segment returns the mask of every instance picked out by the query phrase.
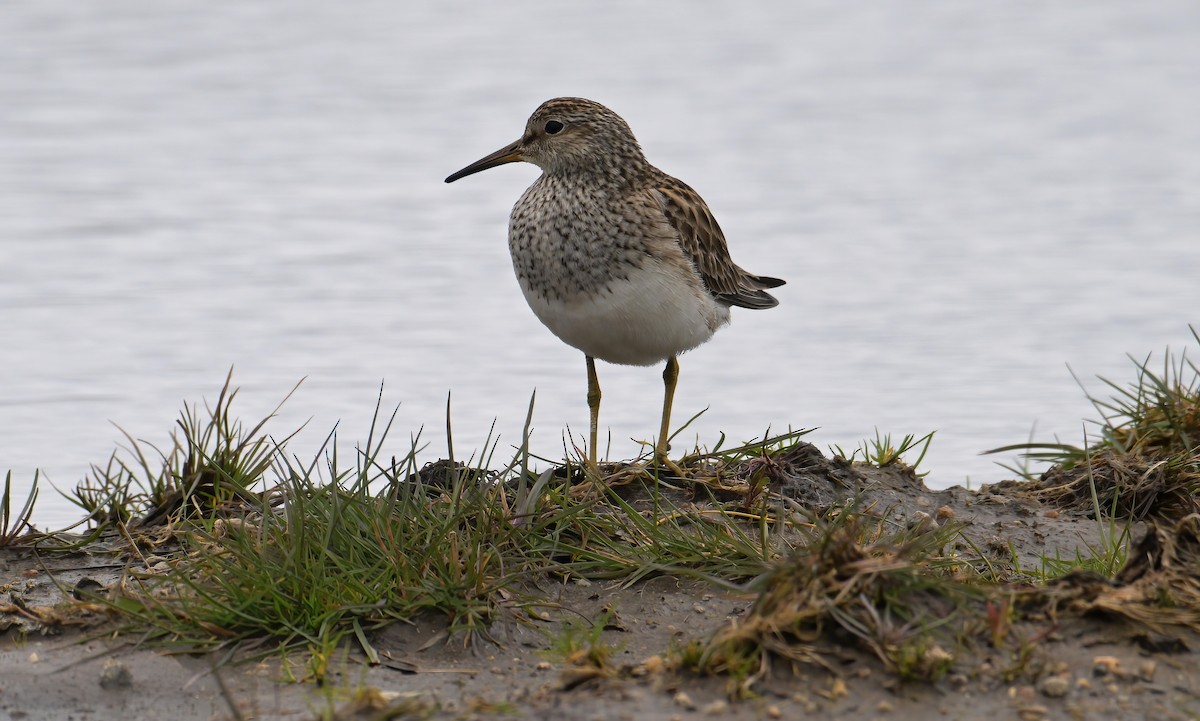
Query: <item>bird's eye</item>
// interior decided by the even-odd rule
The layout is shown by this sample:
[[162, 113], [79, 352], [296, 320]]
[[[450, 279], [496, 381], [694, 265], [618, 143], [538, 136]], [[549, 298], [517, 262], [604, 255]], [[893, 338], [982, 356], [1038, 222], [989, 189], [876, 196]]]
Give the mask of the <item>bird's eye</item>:
[[564, 126], [562, 122], [555, 120], [546, 121], [544, 128], [547, 134], [552, 135], [559, 133], [563, 130]]

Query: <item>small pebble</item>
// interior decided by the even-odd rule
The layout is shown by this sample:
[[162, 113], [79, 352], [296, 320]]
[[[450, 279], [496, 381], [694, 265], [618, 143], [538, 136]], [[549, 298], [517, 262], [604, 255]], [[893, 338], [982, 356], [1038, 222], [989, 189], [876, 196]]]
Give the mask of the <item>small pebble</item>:
[[1008, 690], [1009, 697], [1015, 699], [1020, 702], [1027, 703], [1032, 703], [1036, 698], [1036, 691], [1033, 686], [1026, 685], [1016, 687], [1010, 687]]
[[937, 524], [934, 522], [929, 514], [923, 511], [917, 511], [911, 515], [907, 525], [911, 529], [933, 527], [937, 527]]
[[1046, 717], [1049, 709], [1043, 706], [1038, 705], [1024, 706], [1018, 710], [1018, 717], [1024, 721], [1038, 721]]
[[881, 700], [877, 705], [877, 710], [882, 713], [889, 713], [894, 710], [894, 706], [889, 701], [885, 700]]
[[536, 670], [548, 670], [552, 668], [552, 664], [546, 661], [540, 661], [536, 666]]
[[706, 607], [698, 603], [693, 605], [692, 609], [695, 613], [702, 614], [706, 612]]
[[120, 688], [126, 688], [132, 686], [132, 675], [128, 668], [120, 661], [116, 659], [108, 659], [103, 664], [99, 681], [101, 687], [110, 690]]
[[1093, 658], [1093, 675], [1099, 677], [1117, 674], [1121, 662], [1116, 657], [1110, 656], [1098, 656]]
[[936, 510], [935, 517], [939, 520], [943, 520], [955, 518], [955, 512], [947, 505], [943, 505]]
[[783, 716], [781, 709], [776, 705], [769, 705], [766, 709], [766, 714], [771, 718], [777, 719]]
[[673, 699], [674, 703], [687, 709], [692, 710], [696, 708], [695, 702], [691, 699], [689, 695], [682, 691], [676, 693]]
[[1142, 681], [1149, 682], [1153, 681], [1156, 670], [1156, 662], [1152, 660], [1146, 660], [1139, 664], [1138, 672], [1138, 676]]
[[714, 716], [722, 714], [728, 709], [728, 703], [721, 699], [717, 699], [705, 706], [702, 711], [706, 715]]
[[72, 597], [77, 600], [88, 600], [93, 597], [93, 594], [97, 594], [103, 591], [103, 585], [94, 579], [85, 577], [79, 580], [74, 587], [71, 592]]
[[1066, 696], [1070, 689], [1070, 682], [1068, 678], [1063, 676], [1051, 676], [1043, 679], [1040, 684], [1040, 690], [1043, 695], [1053, 698], [1060, 698]]

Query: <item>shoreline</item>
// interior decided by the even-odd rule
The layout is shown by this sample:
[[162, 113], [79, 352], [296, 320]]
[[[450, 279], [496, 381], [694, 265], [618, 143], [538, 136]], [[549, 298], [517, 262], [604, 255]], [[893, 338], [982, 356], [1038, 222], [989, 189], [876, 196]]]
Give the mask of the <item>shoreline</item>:
[[[489, 639], [466, 643], [448, 630], [447, 618], [429, 613], [367, 633], [379, 663], [374, 663], [350, 640], [331, 648], [323, 687], [298, 682], [313, 664], [311, 650], [242, 652], [242, 661], [230, 664], [224, 649], [196, 655], [176, 644], [138, 646], [139, 634], [117, 631], [123, 621], [102, 604], [73, 604], [55, 612], [47, 628], [62, 635], [42, 636], [32, 625], [21, 633], [12, 619], [63, 608], [63, 589], [115, 590], [138, 574], [162, 571], [172, 553], [120, 556], [121, 539], [110, 537], [73, 552], [0, 548], [6, 591], [19, 595], [23, 609], [3, 604], [0, 615], [9, 625], [0, 643], [0, 708], [16, 718], [148, 718], [371, 718], [372, 713], [394, 713], [396, 718], [544, 718], [591, 719], [792, 718], [815, 714], [822, 718], [1191, 719], [1200, 707], [1200, 671], [1184, 660], [1200, 640], [1192, 630], [1174, 627], [1164, 636], [1133, 623], [1062, 610], [1059, 618], [1014, 617], [1002, 643], [939, 648], [952, 657], [943, 673], [925, 680], [909, 680], [872, 654], [831, 636], [817, 663], [792, 663], [778, 657], [745, 699], [731, 692], [729, 676], [700, 674], [679, 664], [678, 648], [749, 621], [757, 598], [753, 586], [738, 590], [664, 573], [629, 585], [620, 581], [544, 578], [521, 591], [541, 596], [540, 611], [517, 613], [514, 605], [489, 623]], [[1052, 547], [1062, 556], [1097, 546], [1097, 522], [1083, 509], [1058, 509], [1030, 499], [1029, 484], [1008, 483], [975, 491], [926, 489], [910, 468], [898, 465], [881, 468], [826, 459], [812, 446], [803, 449], [807, 491], [836, 488], [855, 475], [860, 502], [890, 507], [890, 522], [905, 529], [962, 523], [964, 537], [977, 537], [997, 561], [1012, 552], [1017, 566], [1030, 566]], [[1133, 534], [1141, 538], [1154, 524], [1138, 523]]]
[[997, 719], [1191, 719], [1200, 717], [1200, 668], [1188, 662], [1200, 640], [1200, 436], [1200, 370], [1169, 354], [1161, 372], [1139, 363], [1136, 382], [1093, 404], [1110, 411], [1091, 446], [1030, 443], [1003, 448], [1050, 464], [1044, 474], [1011, 467], [1015, 479], [976, 488], [926, 488], [919, 469], [932, 437], [878, 435], [828, 457], [796, 431], [734, 447], [693, 450], [661, 470], [648, 458], [590, 466], [577, 456], [557, 462], [532, 457], [525, 444], [508, 460], [489, 453], [481, 466], [448, 459], [419, 465], [417, 442], [403, 458], [380, 453], [391, 422], [378, 408], [369, 438], [348, 455], [326, 446], [306, 461], [254, 425], [236, 420], [230, 381], [204, 415], [185, 409], [174, 446], [163, 453], [134, 442], [127, 458], [96, 470], [73, 494], [90, 515], [84, 533], [30, 533], [29, 511], [6, 483], [0, 537], [0, 710], [15, 718], [222, 718], [607, 719], [778, 718]]

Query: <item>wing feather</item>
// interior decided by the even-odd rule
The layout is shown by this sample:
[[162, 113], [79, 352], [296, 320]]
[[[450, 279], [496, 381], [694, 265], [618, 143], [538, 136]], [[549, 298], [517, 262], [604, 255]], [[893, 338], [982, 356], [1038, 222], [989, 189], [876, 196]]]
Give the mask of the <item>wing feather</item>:
[[703, 199], [690, 187], [674, 178], [664, 175], [654, 189], [668, 221], [677, 233], [677, 241], [684, 254], [693, 264], [709, 292], [720, 301], [732, 305], [755, 309], [771, 308], [778, 304], [778, 300], [764, 290], [784, 285], [783, 280], [748, 273], [733, 262], [723, 233]]

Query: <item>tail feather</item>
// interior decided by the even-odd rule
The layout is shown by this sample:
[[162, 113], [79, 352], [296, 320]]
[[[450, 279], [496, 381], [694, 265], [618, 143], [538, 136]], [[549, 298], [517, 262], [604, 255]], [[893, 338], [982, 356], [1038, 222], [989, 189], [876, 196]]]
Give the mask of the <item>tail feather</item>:
[[758, 276], [741, 271], [738, 291], [734, 293], [720, 293], [716, 295], [719, 300], [730, 305], [752, 309], [769, 309], [777, 306], [780, 301], [764, 290], [785, 285], [785, 280], [763, 276]]
[[765, 276], [756, 276], [748, 274], [749, 279], [758, 289], [769, 289], [778, 287], [785, 285], [786, 281], [781, 279]]
[[768, 309], [777, 306], [779, 302], [775, 297], [761, 289], [743, 290], [737, 294], [721, 294], [717, 296], [719, 300], [729, 305], [752, 309]]

